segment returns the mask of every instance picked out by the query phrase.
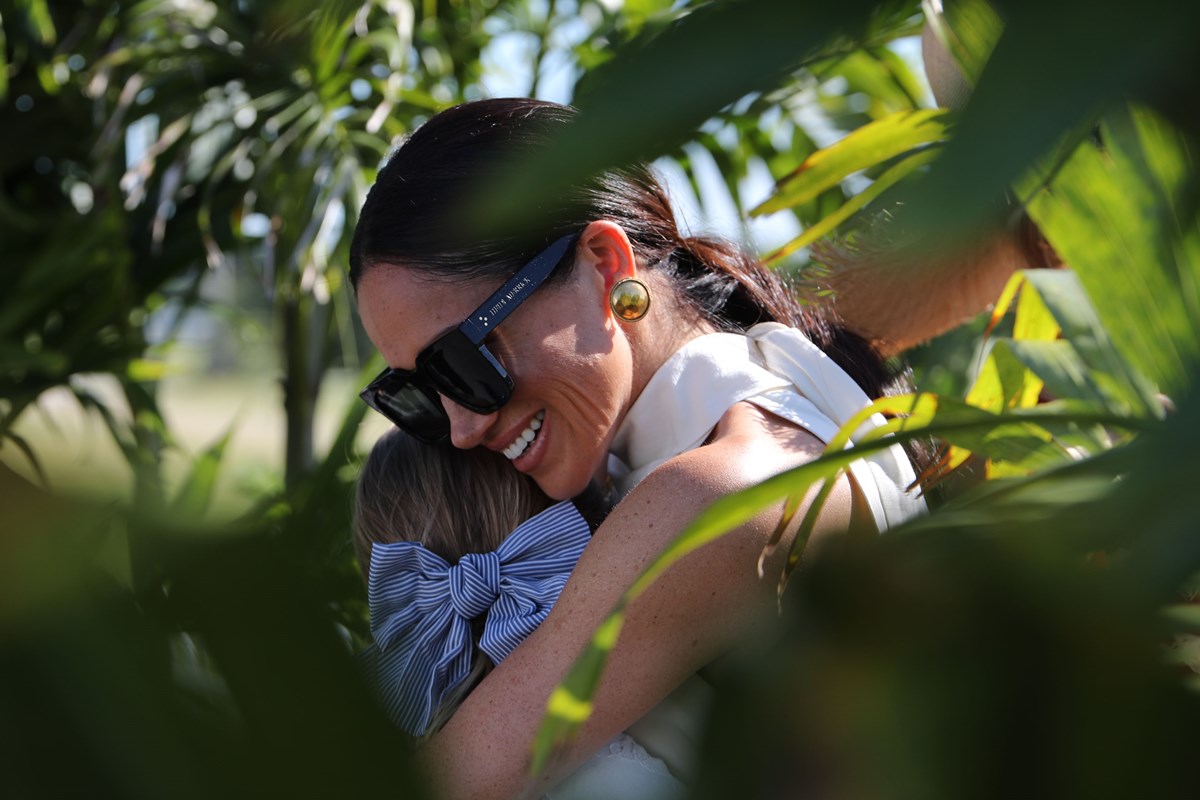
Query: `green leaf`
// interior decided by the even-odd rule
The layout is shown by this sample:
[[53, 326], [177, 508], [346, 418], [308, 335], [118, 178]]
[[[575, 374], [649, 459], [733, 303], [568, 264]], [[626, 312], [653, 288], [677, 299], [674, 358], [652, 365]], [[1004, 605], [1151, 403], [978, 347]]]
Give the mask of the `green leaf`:
[[806, 230], [802, 234], [767, 256], [766, 261], [776, 261], [810, 245], [833, 231], [867, 205], [901, 180], [934, 160], [938, 156], [939, 148], [934, 145], [905, 158], [888, 169], [868, 187], [842, 204], [837, 210]]
[[939, 110], [899, 111], [859, 128], [834, 144], [812, 154], [795, 171], [778, 182], [775, 194], [750, 212], [754, 216], [772, 213], [810, 201], [821, 193], [836, 186], [850, 175], [885, 162], [919, 147], [947, 139], [950, 113]]
[[[1012, 354], [1011, 343], [1002, 340], [995, 343], [966, 398], [967, 403], [996, 413], [1013, 408], [1026, 408], [1035, 406], [1043, 386], [1043, 379]], [[1013, 338], [1018, 341], [1052, 341], [1060, 334], [1061, 328], [1035, 290], [1028, 287], [1023, 273], [1016, 273], [1008, 283], [992, 314], [992, 319], [988, 327], [990, 331], [1016, 298], [1017, 309], [1015, 314]]]
[[1062, 331], [1061, 326], [1036, 289], [1038, 282], [1035, 277], [1033, 287], [1021, 292], [1014, 317], [1013, 338], [1019, 340], [1051, 341], [1057, 338]]
[[29, 23], [42, 45], [49, 47], [54, 45], [57, 39], [57, 33], [46, 0], [26, 0], [26, 8]]
[[[996, 416], [958, 401], [926, 394], [883, 397], [851, 418], [818, 458], [737, 493], [723, 497], [701, 512], [647, 567], [616, 604], [553, 694], [535, 738], [531, 774], [537, 774], [560, 744], [568, 740], [591, 714], [591, 703], [605, 663], [623, 624], [626, 608], [666, 570], [684, 556], [740, 526], [774, 504], [804, 493], [819, 481], [829, 482], [848, 464], [868, 454], [904, 442], [933, 435], [954, 441], [967, 442], [1019, 464], [1023, 458], [1045, 457], [1049, 435], [1043, 426], [1062, 424], [1105, 424], [1139, 430], [1155, 426], [1155, 422], [1063, 405], [1048, 411], [1041, 407]], [[889, 420], [852, 447], [843, 449], [853, 432], [874, 413], [906, 415]]]
[[223, 434], [198, 457], [179, 489], [172, 504], [172, 510], [182, 518], [196, 520], [202, 518], [210, 506], [225, 451], [237, 423], [233, 422]]
[[529, 163], [520, 164], [486, 188], [472, 206], [470, 220], [483, 227], [529, 224], [529, 215], [521, 211], [601, 170], [639, 160], [650, 160], [685, 143], [707, 119], [749, 93], [772, 89], [792, 70], [821, 57], [832, 41], [845, 48], [844, 36], [854, 41], [867, 35], [874, 3], [846, 0], [837, 4], [798, 4], [791, 0], [725, 0], [700, 5], [657, 34], [638, 38], [580, 82], [573, 103], [581, 112], [549, 146]]
[[[1102, 152], [1090, 143], [1082, 144], [1057, 175], [1050, 188], [1037, 194], [1030, 204], [1030, 214], [1065, 261], [1070, 264], [1099, 315], [1080, 326], [1092, 327], [1097, 347], [1119, 350], [1122, 360], [1146, 375], [1172, 396], [1184, 391], [1200, 360], [1200, 227], [1187, 203], [1194, 186], [1194, 156], [1186, 141], [1156, 116], [1143, 111], [1115, 115], [1102, 130], [1106, 147]], [[1126, 381], [1151, 394], [1136, 377], [1129, 375]]]
[[171, 371], [167, 362], [140, 358], [129, 361], [126, 373], [130, 380], [138, 382], [153, 382], [162, 380]]
[[1025, 282], [1025, 272], [1020, 270], [1015, 272], [1006, 284], [1000, 296], [994, 304], [984, 332], [985, 337], [989, 335], [1011, 308]]
[[1099, 408], [1108, 408], [1115, 411], [1128, 406], [1105, 393], [1094, 378], [1093, 373], [1074, 346], [1068, 341], [1010, 341], [1002, 344], [1021, 364], [1044, 381], [1047, 389], [1056, 398], [1081, 400], [1095, 405]]
[[834, 68], [827, 73], [830, 77], [841, 76], [847, 81], [846, 91], [841, 93], [843, 99], [850, 95], [860, 93], [869, 99], [868, 114], [874, 119], [883, 119], [888, 114], [917, 109], [921, 106], [922, 90], [911, 70], [901, 57], [887, 47], [879, 47], [855, 51], [840, 59]]
[[1112, 399], [1125, 405], [1132, 413], [1161, 415], [1161, 405], [1151, 384], [1119, 351], [1093, 306], [1077, 272], [1070, 270], [1029, 270], [1026, 276], [1028, 289], [1036, 290], [1062, 329], [1063, 335], [1080, 354], [1098, 381], [1107, 387]]
[[591, 699], [602, 675], [607, 656], [616, 642], [623, 624], [625, 603], [619, 606], [619, 613], [612, 614], [597, 630], [587, 648], [573, 666], [567, 677], [553, 691], [547, 705], [547, 712], [535, 736], [531, 766], [531, 775], [540, 773], [555, 750], [567, 742], [574, 733], [591, 715], [593, 708]]
[[1183, 98], [1196, 97], [1197, 71], [1188, 67], [1195, 45], [1195, 31], [1200, 28], [1200, 4], [1153, 0], [1133, 5], [1110, 4], [1099, 7], [1090, 0], [1060, 0], [1054, 3], [1004, 2], [1005, 30], [955, 128], [955, 137], [944, 156], [908, 200], [906, 223], [921, 233], [972, 237], [993, 223], [1005, 192], [1025, 171], [1061, 145], [1082, 141], [1089, 135], [1098, 116], [1130, 99], [1154, 103], [1163, 111], [1187, 121], [1193, 104]]
[[9, 86], [9, 68], [7, 38], [5, 30], [3, 15], [0, 13], [0, 104], [4, 103], [7, 99]]
[[1042, 380], [1017, 357], [1013, 354], [1011, 341], [1000, 340], [994, 343], [971, 389], [965, 399], [968, 404], [991, 413], [1000, 413], [1011, 408], [1026, 408], [1034, 405], [1042, 386]]

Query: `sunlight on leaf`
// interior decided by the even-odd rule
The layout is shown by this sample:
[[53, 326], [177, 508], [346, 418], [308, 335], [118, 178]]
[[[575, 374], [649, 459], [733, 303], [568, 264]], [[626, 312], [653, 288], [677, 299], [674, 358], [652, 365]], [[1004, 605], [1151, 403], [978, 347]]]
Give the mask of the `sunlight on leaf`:
[[806, 230], [799, 236], [764, 258], [768, 262], [777, 261], [813, 243], [832, 232], [840, 225], [849, 219], [875, 199], [904, 178], [934, 161], [938, 154], [938, 148], [932, 147], [907, 157], [891, 167], [881, 175], [867, 188], [848, 200], [834, 212]]
[[859, 128], [837, 142], [812, 154], [792, 173], [779, 180], [774, 195], [752, 210], [751, 216], [768, 214], [808, 202], [823, 192], [838, 185], [849, 176], [880, 164], [922, 146], [943, 141], [947, 138], [950, 113], [942, 110], [900, 111]]
[[[742, 491], [721, 498], [699, 514], [645, 570], [619, 600], [568, 673], [553, 696], [555, 707], [547, 709], [534, 741], [532, 774], [537, 774], [552, 756], [555, 749], [575, 734], [588, 716], [582, 715], [595, 692], [627, 609], [664, 571], [686, 555], [729, 532], [775, 504], [791, 497], [802, 496], [820, 481], [829, 482], [850, 463], [869, 454], [914, 439], [935, 436], [948, 441], [969, 443], [970, 448], [1020, 465], [1024, 461], [1047, 463], [1065, 460], [1045, 426], [1073, 424], [1100, 424], [1140, 431], [1155, 425], [1156, 421], [1126, 417], [1069, 404], [1021, 409], [1004, 414], [992, 414], [959, 401], [921, 393], [880, 398], [849, 419], [820, 457]], [[877, 413], [904, 414], [869, 432], [851, 448], [842, 449], [865, 420]]]
[[[1049, 189], [1039, 193], [1030, 204], [1031, 215], [1086, 288], [1099, 318], [1086, 324], [1106, 339], [1102, 344], [1120, 351], [1126, 362], [1144, 373], [1171, 396], [1183, 390], [1200, 359], [1200, 258], [1200, 228], [1188, 214], [1188, 192], [1194, 190], [1194, 157], [1186, 141], [1152, 114], [1139, 110], [1117, 115], [1103, 127], [1104, 150], [1085, 141], [1063, 167]], [[1131, 375], [1122, 377], [1132, 394], [1153, 394], [1143, 380]]]
[[1030, 270], [1027, 275], [1027, 281], [1036, 291], [1062, 329], [1063, 335], [1094, 371], [1098, 381], [1112, 387], [1113, 399], [1125, 405], [1135, 414], [1155, 413], [1161, 415], [1160, 405], [1153, 387], [1128, 358], [1128, 351], [1118, 351], [1081, 280], [1077, 270]]
[[984, 331], [984, 337], [988, 336], [1009, 310], [1019, 291], [1024, 284], [1025, 278], [1025, 271], [1017, 271], [1010, 278], [993, 307], [987, 324]]

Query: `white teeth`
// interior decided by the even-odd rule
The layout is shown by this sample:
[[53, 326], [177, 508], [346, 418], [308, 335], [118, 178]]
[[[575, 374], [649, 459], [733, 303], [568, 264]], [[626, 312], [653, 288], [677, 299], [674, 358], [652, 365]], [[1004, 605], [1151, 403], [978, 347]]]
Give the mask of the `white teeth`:
[[520, 457], [529, 445], [537, 437], [537, 432], [542, 426], [542, 421], [545, 415], [545, 411], [539, 411], [531, 421], [527, 428], [523, 430], [511, 444], [503, 450], [503, 454], [510, 460]]

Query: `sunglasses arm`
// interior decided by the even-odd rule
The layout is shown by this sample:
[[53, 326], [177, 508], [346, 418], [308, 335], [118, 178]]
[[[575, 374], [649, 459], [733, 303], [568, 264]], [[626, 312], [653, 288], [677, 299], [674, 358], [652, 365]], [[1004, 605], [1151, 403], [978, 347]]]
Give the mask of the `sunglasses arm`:
[[476, 346], [518, 306], [527, 296], [538, 288], [560, 264], [579, 236], [575, 234], [560, 238], [521, 269], [482, 304], [458, 327]]

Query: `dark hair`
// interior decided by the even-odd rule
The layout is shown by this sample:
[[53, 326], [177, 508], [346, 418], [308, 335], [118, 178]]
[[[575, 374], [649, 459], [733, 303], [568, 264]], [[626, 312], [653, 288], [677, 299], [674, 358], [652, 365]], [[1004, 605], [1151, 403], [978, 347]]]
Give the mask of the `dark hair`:
[[[533, 238], [517, 234], [472, 236], [464, 232], [462, 210], [485, 182], [498, 180], [516, 159], [544, 151], [553, 136], [576, 116], [572, 108], [533, 99], [507, 98], [466, 103], [436, 114], [399, 146], [381, 170], [360, 213], [350, 251], [350, 281], [357, 288], [363, 272], [378, 264], [416, 265], [432, 277], [504, 281], [540, 249], [561, 236], [576, 232], [595, 220], [608, 220], [622, 226], [641, 264], [667, 277], [683, 299], [719, 330], [741, 332], [762, 321], [777, 321], [800, 328], [872, 397], [882, 396], [890, 376], [880, 356], [866, 340], [833, 323], [821, 309], [803, 305], [784, 278], [735, 246], [714, 238], [681, 235], [668, 197], [647, 166], [639, 164], [606, 171], [559, 196], [551, 209], [537, 209], [543, 229]], [[572, 270], [560, 269], [550, 280], [563, 280]]]

